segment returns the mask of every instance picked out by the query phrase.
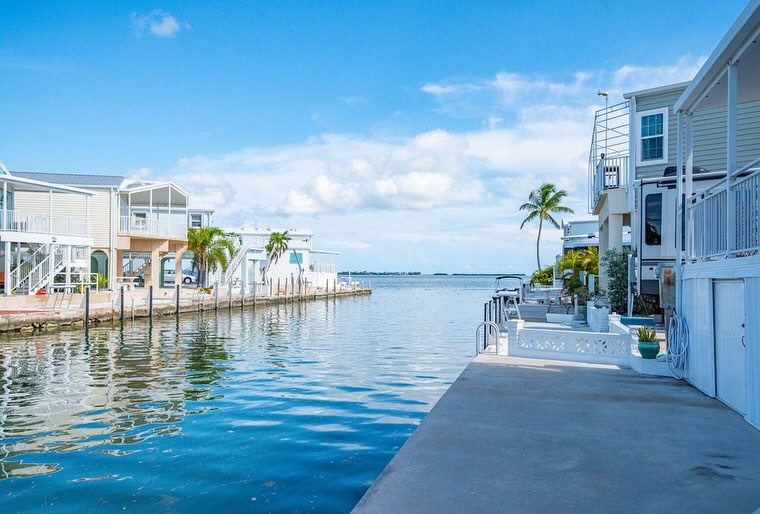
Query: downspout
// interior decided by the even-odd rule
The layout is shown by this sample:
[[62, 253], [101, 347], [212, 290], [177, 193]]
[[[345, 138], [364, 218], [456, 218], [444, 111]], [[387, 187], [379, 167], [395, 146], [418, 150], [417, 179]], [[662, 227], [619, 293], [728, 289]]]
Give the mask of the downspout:
[[677, 208], [676, 213], [676, 228], [675, 232], [676, 242], [675, 283], [675, 311], [680, 315], [682, 311], [682, 284], [683, 262], [683, 249], [682, 240], [684, 207], [683, 196], [683, 139], [682, 135], [683, 119], [683, 112], [678, 110], [677, 115], [676, 140], [677, 138], [676, 151], [676, 172], [677, 182], [676, 189], [677, 199], [676, 204]]

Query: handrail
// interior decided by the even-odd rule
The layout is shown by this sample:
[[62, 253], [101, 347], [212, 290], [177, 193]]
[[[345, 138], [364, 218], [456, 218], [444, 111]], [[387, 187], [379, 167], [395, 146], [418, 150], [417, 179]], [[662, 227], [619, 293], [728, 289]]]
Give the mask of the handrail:
[[[496, 336], [496, 354], [499, 355], [500, 330], [497, 324], [491, 321], [484, 321], [477, 326], [475, 333], [475, 355], [477, 356], [481, 353], [480, 346], [480, 332], [481, 328], [487, 327], [491, 329], [495, 330]], [[487, 341], [484, 345], [483, 351], [487, 346]], [[487, 331], [490, 335], [491, 330]]]

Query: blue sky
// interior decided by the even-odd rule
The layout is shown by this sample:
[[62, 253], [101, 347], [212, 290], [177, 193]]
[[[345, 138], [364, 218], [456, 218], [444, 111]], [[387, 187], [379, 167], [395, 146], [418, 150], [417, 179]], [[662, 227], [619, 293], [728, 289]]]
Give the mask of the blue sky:
[[[446, 271], [529, 271], [534, 264], [534, 228], [519, 229], [518, 204], [543, 180], [552, 180], [569, 192], [568, 202], [580, 215], [586, 211], [585, 164], [598, 87], [609, 89], [615, 101], [623, 91], [690, 79], [745, 5], [743, 0], [702, 1], [476, 2], [188, 2], [3, 2], [0, 47], [0, 159], [12, 170], [82, 172], [172, 179], [191, 192], [199, 205], [216, 208], [218, 224], [313, 228], [321, 247], [343, 251], [342, 267], [352, 269]], [[541, 253], [548, 262], [559, 249], [559, 231], [548, 231]]]

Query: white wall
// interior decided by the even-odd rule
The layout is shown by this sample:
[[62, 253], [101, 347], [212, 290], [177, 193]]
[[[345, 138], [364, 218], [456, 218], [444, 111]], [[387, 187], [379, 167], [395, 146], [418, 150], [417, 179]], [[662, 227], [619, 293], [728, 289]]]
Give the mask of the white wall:
[[744, 298], [738, 297], [734, 301], [744, 303], [745, 317], [746, 372], [747, 394], [747, 410], [745, 419], [756, 427], [760, 429], [760, 256], [755, 256], [717, 261], [689, 264], [685, 266], [683, 285], [683, 313], [687, 321], [690, 337], [689, 355], [686, 368], [686, 379], [696, 387], [711, 396], [715, 396], [714, 312], [713, 305], [713, 281], [717, 279], [742, 279], [744, 283]]

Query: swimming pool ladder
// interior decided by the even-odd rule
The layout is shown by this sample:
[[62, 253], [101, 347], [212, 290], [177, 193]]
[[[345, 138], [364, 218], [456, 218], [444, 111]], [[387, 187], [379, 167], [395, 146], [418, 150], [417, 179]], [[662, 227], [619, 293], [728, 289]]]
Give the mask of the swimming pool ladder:
[[[476, 328], [475, 337], [475, 355], [478, 355], [488, 347], [489, 334], [494, 333], [496, 337], [495, 342], [495, 346], [496, 354], [499, 354], [500, 332], [498, 325], [491, 321], [484, 321]], [[482, 328], [484, 330], [484, 334], [482, 348], [481, 347], [481, 343], [480, 332]]]

